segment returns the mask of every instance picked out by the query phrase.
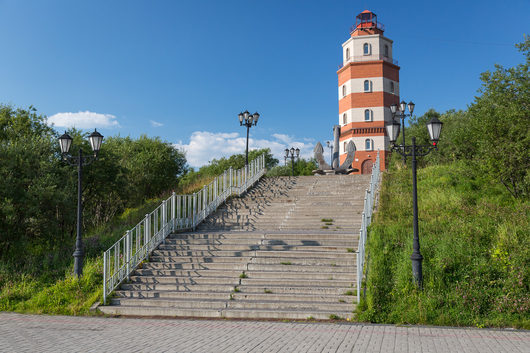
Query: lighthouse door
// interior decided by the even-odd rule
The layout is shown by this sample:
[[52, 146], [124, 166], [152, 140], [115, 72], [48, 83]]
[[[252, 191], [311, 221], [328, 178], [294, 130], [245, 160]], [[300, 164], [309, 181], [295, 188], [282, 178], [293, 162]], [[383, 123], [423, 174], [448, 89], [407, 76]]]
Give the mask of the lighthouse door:
[[361, 168], [361, 173], [364, 174], [371, 174], [372, 172], [373, 164], [372, 160], [368, 159], [363, 162]]

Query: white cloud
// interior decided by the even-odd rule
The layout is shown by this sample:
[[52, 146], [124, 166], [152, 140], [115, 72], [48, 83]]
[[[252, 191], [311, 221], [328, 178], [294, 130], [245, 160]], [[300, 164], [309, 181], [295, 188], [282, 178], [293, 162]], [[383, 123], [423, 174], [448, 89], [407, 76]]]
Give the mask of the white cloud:
[[150, 121], [151, 125], [154, 127], [161, 127], [165, 125], [162, 123], [151, 120]]
[[120, 127], [115, 115], [107, 114], [102, 114], [88, 111], [80, 112], [74, 113], [70, 112], [58, 113], [47, 118], [48, 124], [53, 125], [56, 127], [63, 127], [67, 128], [74, 127], [80, 129], [103, 128], [107, 128]]
[[[185, 151], [187, 160], [190, 166], [195, 167], [199, 167], [205, 165], [213, 159], [218, 159], [222, 157], [229, 157], [230, 155], [244, 153], [246, 146], [246, 136], [240, 136], [239, 133], [216, 133], [204, 131], [194, 131], [191, 136], [189, 144], [184, 144], [180, 141], [175, 144], [176, 147]], [[270, 139], [257, 139], [249, 138], [249, 150], [265, 148], [270, 148], [273, 155], [283, 163], [284, 149], [292, 147], [301, 149], [300, 157], [307, 158], [311, 158], [313, 154], [314, 143], [307, 141], [307, 139], [297, 139], [291, 136], [283, 134], [273, 134]]]

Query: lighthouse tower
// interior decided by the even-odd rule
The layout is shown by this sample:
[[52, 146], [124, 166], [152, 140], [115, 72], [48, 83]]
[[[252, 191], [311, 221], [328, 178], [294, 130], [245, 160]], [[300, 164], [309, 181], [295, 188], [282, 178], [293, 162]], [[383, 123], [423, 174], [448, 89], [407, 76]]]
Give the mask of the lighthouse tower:
[[352, 167], [358, 169], [360, 174], [367, 174], [371, 172], [377, 156], [377, 151], [380, 150], [381, 170], [385, 169], [390, 147], [390, 143], [385, 131], [385, 122], [391, 121], [392, 117], [390, 105], [399, 103], [399, 67], [392, 54], [392, 40], [384, 36], [384, 25], [378, 22], [376, 14], [366, 9], [356, 17], [356, 23], [351, 29], [350, 38], [342, 44], [343, 50], [343, 63], [337, 72], [338, 76], [340, 140], [339, 152], [341, 164], [346, 157], [346, 146], [352, 139], [357, 149]]

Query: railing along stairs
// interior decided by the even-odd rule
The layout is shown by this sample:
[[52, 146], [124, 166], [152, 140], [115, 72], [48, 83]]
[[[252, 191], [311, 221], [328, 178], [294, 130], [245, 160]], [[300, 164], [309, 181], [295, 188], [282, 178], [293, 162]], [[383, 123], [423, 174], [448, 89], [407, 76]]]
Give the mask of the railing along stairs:
[[361, 302], [360, 301], [361, 288], [363, 276], [363, 272], [365, 257], [365, 247], [367, 236], [367, 230], [371, 222], [374, 204], [374, 200], [380, 180], [380, 153], [378, 150], [376, 161], [373, 167], [369, 187], [365, 192], [364, 205], [364, 209], [362, 214], [362, 218], [357, 256], [357, 303]]
[[163, 200], [161, 204], [134, 227], [130, 230], [104, 253], [103, 278], [103, 301], [105, 306], [107, 297], [135, 270], [142, 261], [148, 258], [149, 254], [161, 244], [170, 233], [177, 231], [194, 230], [196, 226], [211, 214], [232, 195], [239, 196], [246, 191], [265, 174], [265, 156], [262, 155], [255, 159], [247, 166], [237, 170], [231, 168], [215, 178], [210, 184], [206, 185], [198, 192], [186, 195], [177, 195], [173, 193], [168, 199]]

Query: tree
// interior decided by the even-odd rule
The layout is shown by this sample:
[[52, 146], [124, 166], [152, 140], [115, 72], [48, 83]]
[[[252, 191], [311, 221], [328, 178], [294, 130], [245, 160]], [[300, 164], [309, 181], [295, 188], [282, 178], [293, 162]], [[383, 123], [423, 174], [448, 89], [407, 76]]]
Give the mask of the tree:
[[471, 116], [469, 127], [477, 144], [477, 153], [478, 165], [484, 173], [490, 175], [501, 182], [514, 197], [527, 197], [530, 192], [530, 80], [529, 72], [530, 56], [530, 38], [526, 37], [524, 42], [517, 45], [519, 49], [526, 57], [526, 62], [511, 68], [505, 68], [499, 65], [495, 65], [495, 70], [485, 72], [481, 75], [482, 85], [479, 95], [468, 109]]

